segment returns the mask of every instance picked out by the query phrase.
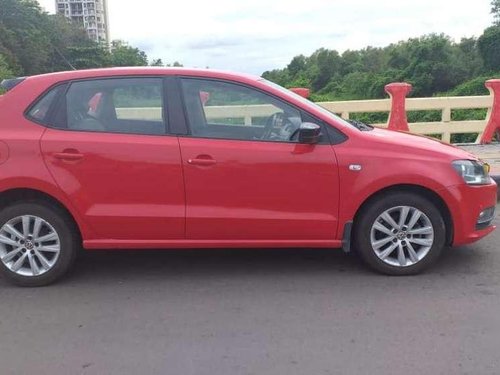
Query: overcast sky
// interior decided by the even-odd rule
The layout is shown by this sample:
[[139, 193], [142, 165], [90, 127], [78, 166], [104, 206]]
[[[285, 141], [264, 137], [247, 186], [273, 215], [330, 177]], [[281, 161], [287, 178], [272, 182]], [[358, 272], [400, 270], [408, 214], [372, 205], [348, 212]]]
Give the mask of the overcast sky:
[[[151, 59], [160, 58], [166, 63], [178, 61], [189, 67], [207, 67], [251, 73], [260, 75], [264, 71], [286, 66], [293, 57], [299, 54], [309, 55], [317, 49], [323, 47], [340, 51], [363, 48], [369, 46], [384, 46], [397, 41], [434, 32], [447, 34], [459, 41], [461, 37], [479, 36], [492, 21], [490, 13], [490, 0], [461, 1], [453, 0], [213, 0], [186, 0], [176, 1], [154, 0], [109, 0], [111, 39], [122, 39], [144, 50]], [[55, 0], [38, 0], [46, 10], [53, 13], [55, 8]]]

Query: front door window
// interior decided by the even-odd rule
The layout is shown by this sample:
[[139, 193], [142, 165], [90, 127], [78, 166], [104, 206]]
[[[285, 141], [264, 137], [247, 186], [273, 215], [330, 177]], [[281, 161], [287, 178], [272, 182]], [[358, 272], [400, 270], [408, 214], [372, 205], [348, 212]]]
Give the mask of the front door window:
[[192, 136], [203, 138], [214, 138], [256, 141], [254, 140], [281, 142], [296, 142], [297, 131], [302, 121], [300, 112], [296, 108], [260, 91], [236, 84], [218, 81], [186, 78], [182, 80], [183, 94], [187, 109], [187, 114]]

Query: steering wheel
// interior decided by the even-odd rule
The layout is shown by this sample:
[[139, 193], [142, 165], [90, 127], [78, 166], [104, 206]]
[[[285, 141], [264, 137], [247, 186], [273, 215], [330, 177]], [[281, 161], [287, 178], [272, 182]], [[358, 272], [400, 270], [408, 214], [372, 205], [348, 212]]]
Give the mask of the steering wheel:
[[261, 137], [262, 140], [278, 140], [285, 141], [292, 140], [296, 133], [296, 128], [298, 127], [285, 113], [281, 112], [277, 112], [272, 115], [266, 120], [266, 124], [263, 133]]
[[269, 139], [272, 133], [273, 129], [274, 128], [281, 122], [282, 124], [285, 120], [285, 115], [281, 112], [277, 112], [270, 116], [266, 121], [265, 127], [261, 138], [263, 140]]

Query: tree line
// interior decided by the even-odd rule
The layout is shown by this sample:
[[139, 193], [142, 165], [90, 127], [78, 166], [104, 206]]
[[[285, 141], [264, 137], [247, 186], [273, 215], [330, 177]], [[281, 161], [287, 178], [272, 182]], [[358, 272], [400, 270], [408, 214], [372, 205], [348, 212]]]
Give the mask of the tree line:
[[410, 82], [413, 86], [412, 96], [425, 97], [442, 94], [453, 95], [483, 95], [488, 93], [483, 84], [486, 79], [500, 76], [500, 0], [493, 0], [492, 5], [492, 12], [494, 16], [494, 24], [486, 29], [479, 38], [469, 37], [456, 42], [444, 34], [432, 34], [406, 40], [381, 48], [369, 47], [359, 50], [348, 50], [342, 53], [324, 48], [319, 49], [310, 56], [299, 55], [293, 58], [285, 68], [264, 72], [262, 77], [286, 87], [306, 87], [312, 89], [312, 100], [340, 100], [373, 99], [386, 97], [384, 87], [387, 83], [399, 81]]
[[[149, 61], [146, 53], [119, 40], [112, 41], [110, 46], [99, 44], [90, 39], [81, 25], [72, 22], [61, 15], [52, 15], [42, 10], [37, 1], [33, 0], [0, 0], [0, 79], [15, 76], [31, 75], [64, 70], [119, 66], [144, 66], [149, 65], [160, 66], [164, 65], [161, 59]], [[180, 66], [179, 62], [173, 65]]]

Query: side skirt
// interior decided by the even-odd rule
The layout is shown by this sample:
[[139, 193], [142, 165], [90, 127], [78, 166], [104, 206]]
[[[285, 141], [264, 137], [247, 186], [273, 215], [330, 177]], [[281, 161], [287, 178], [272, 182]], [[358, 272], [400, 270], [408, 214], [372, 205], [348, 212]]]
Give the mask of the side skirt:
[[342, 248], [342, 241], [338, 240], [252, 240], [250, 241], [242, 240], [155, 240], [151, 241], [141, 240], [87, 240], [83, 242], [84, 249], [168, 249], [211, 248]]

